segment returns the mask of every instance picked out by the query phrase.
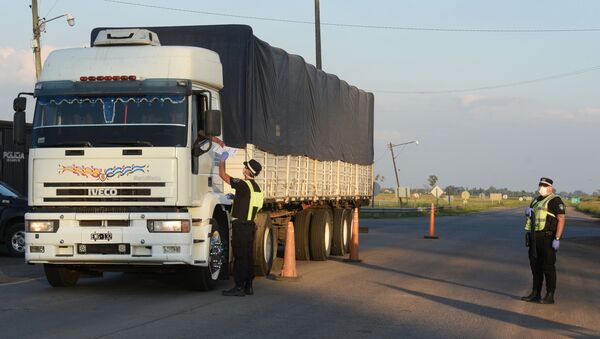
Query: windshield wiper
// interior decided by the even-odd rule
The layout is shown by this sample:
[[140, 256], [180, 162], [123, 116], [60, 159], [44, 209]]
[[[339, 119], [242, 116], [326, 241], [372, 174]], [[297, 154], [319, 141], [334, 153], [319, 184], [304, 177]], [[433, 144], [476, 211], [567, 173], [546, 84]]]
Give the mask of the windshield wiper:
[[38, 144], [38, 147], [94, 147], [90, 141], [69, 141], [67, 142], [61, 142], [45, 144]]
[[124, 141], [104, 142], [103, 143], [103, 144], [112, 145], [131, 146], [146, 146], [151, 147], [155, 146], [150, 142], [148, 141], [132, 140], [124, 140]]

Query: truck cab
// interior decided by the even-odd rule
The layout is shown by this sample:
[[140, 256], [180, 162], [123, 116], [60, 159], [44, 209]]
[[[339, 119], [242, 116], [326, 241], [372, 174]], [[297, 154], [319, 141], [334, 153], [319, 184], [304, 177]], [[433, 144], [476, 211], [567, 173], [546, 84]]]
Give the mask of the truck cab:
[[[55, 50], [48, 56], [33, 94], [36, 99], [29, 164], [28, 203], [31, 209], [25, 216], [26, 262], [32, 264], [43, 264], [49, 282], [56, 287], [76, 284], [80, 272], [120, 271], [140, 268], [184, 270], [197, 289], [209, 289], [217, 278], [225, 276], [228, 259], [229, 209], [231, 202], [223, 192], [223, 183], [218, 177], [211, 137], [221, 135], [220, 90], [223, 86], [221, 62], [217, 53], [203, 48], [183, 46], [161, 46], [158, 36], [151, 31], [140, 29], [115, 29], [100, 32], [92, 47]], [[15, 102], [15, 136], [19, 138], [19, 128], [24, 128], [24, 101], [19, 97]]]

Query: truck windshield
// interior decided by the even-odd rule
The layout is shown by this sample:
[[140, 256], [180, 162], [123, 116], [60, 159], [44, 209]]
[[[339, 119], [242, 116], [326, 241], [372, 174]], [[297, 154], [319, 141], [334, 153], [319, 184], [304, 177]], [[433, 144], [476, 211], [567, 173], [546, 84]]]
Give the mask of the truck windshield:
[[187, 97], [180, 95], [168, 96], [170, 95], [158, 96], [124, 96], [102, 97], [58, 96], [38, 98], [35, 111], [32, 141], [32, 147], [104, 147], [127, 146], [185, 146], [187, 138]]

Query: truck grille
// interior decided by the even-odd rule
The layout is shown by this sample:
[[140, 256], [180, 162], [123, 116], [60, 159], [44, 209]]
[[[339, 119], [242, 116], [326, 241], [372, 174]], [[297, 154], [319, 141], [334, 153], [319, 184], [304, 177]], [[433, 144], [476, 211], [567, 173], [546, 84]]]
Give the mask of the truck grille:
[[44, 183], [44, 188], [56, 188], [47, 192], [54, 192], [54, 196], [47, 196], [43, 198], [43, 202], [164, 202], [166, 198], [153, 196], [152, 191], [153, 188], [162, 188], [166, 186], [166, 182], [133, 182], [111, 183], [92, 183], [73, 182], [69, 183]]

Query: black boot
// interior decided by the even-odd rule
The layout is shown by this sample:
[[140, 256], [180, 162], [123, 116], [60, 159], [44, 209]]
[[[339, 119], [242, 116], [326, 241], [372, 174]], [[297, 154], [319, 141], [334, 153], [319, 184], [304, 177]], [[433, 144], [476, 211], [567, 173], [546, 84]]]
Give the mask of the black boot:
[[253, 288], [252, 281], [248, 282], [245, 285], [244, 291], [246, 295], [253, 295], [254, 293]]
[[227, 290], [223, 290], [222, 293], [223, 296], [236, 296], [241, 297], [245, 296], [245, 293], [243, 288], [237, 286]]
[[547, 293], [544, 298], [540, 301], [540, 303], [545, 304], [553, 304], [555, 303], [554, 298], [554, 292], [547, 292]]
[[529, 295], [521, 297], [521, 300], [529, 302], [539, 302], [540, 300], [540, 292], [536, 290], [532, 290], [532, 291]]

